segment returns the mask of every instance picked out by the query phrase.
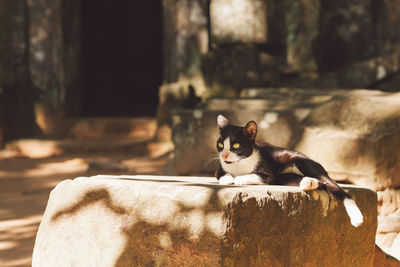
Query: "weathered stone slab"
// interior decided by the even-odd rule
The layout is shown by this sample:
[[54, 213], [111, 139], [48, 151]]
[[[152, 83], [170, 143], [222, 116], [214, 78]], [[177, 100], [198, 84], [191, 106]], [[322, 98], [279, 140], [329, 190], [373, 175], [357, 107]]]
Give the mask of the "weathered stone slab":
[[232, 266], [373, 266], [375, 250], [376, 212], [376, 194], [368, 189], [344, 186], [358, 204], [365, 218], [364, 224], [358, 228], [352, 226], [341, 203], [332, 198], [324, 191], [319, 190], [307, 193], [296, 187], [272, 186], [220, 186], [214, 178], [194, 177], [128, 176], [97, 176], [89, 178], [85, 177], [63, 181], [51, 192], [47, 207], [38, 231], [33, 255], [33, 266]]
[[394, 257], [386, 253], [378, 246], [376, 246], [375, 253], [374, 267], [400, 267], [400, 261], [398, 260]]
[[[400, 215], [400, 190], [392, 189], [386, 189], [386, 190], [377, 192], [378, 198], [378, 227], [377, 231], [376, 242], [381, 248], [395, 256], [400, 259], [400, 236]], [[396, 237], [397, 239], [397, 249], [396, 246]]]
[[[390, 254], [395, 257], [400, 261], [400, 232], [395, 239], [389, 251]], [[400, 267], [400, 262], [399, 265]]]
[[351, 96], [374, 95], [379, 95], [383, 92], [377, 90], [355, 89], [341, 89], [309, 88], [281, 87], [279, 88], [268, 87], [262, 88], [244, 88], [241, 92], [240, 97], [244, 98], [267, 99], [273, 100], [280, 101], [287, 99], [294, 101], [311, 103], [318, 104], [322, 104], [331, 100], [335, 97], [340, 96]]
[[381, 93], [377, 95], [363, 95], [338, 97], [334, 100], [315, 108], [305, 120], [305, 129], [301, 140], [295, 148], [305, 154], [318, 161], [329, 171], [337, 174], [332, 177], [346, 179], [358, 185], [364, 185], [378, 190], [382, 190], [388, 187], [394, 188], [400, 186], [400, 165], [396, 163], [400, 161], [399, 147], [400, 141], [400, 94]]
[[248, 109], [277, 110], [287, 110], [291, 108], [302, 107], [306, 108], [312, 106], [308, 102], [304, 101], [295, 100], [287, 99], [279, 99], [279, 100], [271, 98], [267, 99], [235, 98], [215, 98], [208, 100], [206, 104], [206, 108], [210, 110], [222, 110], [237, 109], [244, 110]]

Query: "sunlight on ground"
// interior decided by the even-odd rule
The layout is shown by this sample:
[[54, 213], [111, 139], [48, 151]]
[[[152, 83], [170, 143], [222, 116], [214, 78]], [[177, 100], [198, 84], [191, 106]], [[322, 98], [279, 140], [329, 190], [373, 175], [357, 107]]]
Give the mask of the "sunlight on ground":
[[61, 152], [58, 146], [57, 142], [49, 140], [43, 140], [27, 139], [25, 140], [20, 140], [15, 144], [17, 147], [18, 151], [24, 155], [29, 157], [30, 158], [43, 158], [59, 154]]
[[149, 173], [152, 174], [157, 173], [162, 169], [165, 164], [165, 160], [153, 161], [146, 159], [130, 159], [128, 160], [123, 160], [122, 163], [130, 172], [140, 173], [141, 174], [145, 174]]
[[36, 176], [43, 175], [48, 175], [56, 173], [70, 173], [83, 172], [87, 171], [88, 167], [88, 163], [83, 159], [79, 158], [74, 158], [76, 159], [67, 160], [62, 162], [46, 163], [40, 165], [35, 169], [30, 170], [26, 172], [24, 174]]
[[33, 166], [32, 167], [22, 171], [20, 170], [16, 170], [0, 171], [0, 176], [19, 176], [17, 177], [26, 176], [41, 176], [58, 174], [68, 174], [86, 172], [88, 169], [88, 163], [84, 159], [80, 158], [75, 158], [71, 159], [61, 159], [57, 162], [51, 161], [53, 162], [43, 162]]
[[[29, 252], [32, 248], [32, 240], [34, 240], [40, 222], [42, 217], [41, 215], [34, 215], [16, 219], [6, 220], [0, 221], [0, 266], [6, 267], [7, 266], [29, 266], [31, 263], [31, 254], [27, 252]], [[17, 248], [27, 251], [26, 257], [15, 257], [14, 255]]]

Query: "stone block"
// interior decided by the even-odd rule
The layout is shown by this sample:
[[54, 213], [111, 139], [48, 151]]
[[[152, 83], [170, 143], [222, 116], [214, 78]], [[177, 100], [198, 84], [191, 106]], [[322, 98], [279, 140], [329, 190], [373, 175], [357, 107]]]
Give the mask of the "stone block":
[[[379, 2], [368, 0], [340, 1], [329, 0], [323, 1], [306, 0], [302, 1], [284, 1], [284, 14], [285, 22], [287, 62], [291, 70], [300, 72], [306, 86], [311, 86], [309, 80], [322, 73], [327, 75], [322, 75], [314, 85], [327, 87], [329, 81], [332, 88], [340, 86], [344, 88], [362, 88], [371, 84], [365, 81], [382, 79], [376, 77], [376, 67], [371, 66], [371, 58], [381, 61], [382, 57], [389, 58], [397, 50], [399, 38], [398, 29], [400, 18], [398, 8], [399, 0], [379, 1]], [[389, 75], [392, 62], [383, 65]], [[364, 61], [368, 64], [358, 64]], [[299, 86], [299, 80], [296, 85]]]
[[399, 107], [400, 99], [400, 93], [381, 93], [368, 95], [351, 95], [338, 97], [331, 101], [314, 109], [304, 121], [305, 128], [301, 141], [297, 144], [296, 149], [306, 154], [323, 165], [332, 175], [336, 179], [344, 179], [358, 185], [371, 187], [377, 190], [382, 190], [388, 187], [395, 188], [400, 186], [399, 166], [400, 156], [398, 152], [400, 148], [400, 111]]
[[[400, 190], [392, 189], [385, 189], [387, 190], [377, 192], [378, 198], [378, 227], [377, 231], [376, 242], [380, 247], [386, 251], [391, 252], [395, 252], [396, 250], [391, 250], [391, 247], [394, 246], [394, 241], [399, 234], [400, 236]], [[399, 253], [396, 257], [400, 258]], [[398, 251], [400, 252], [400, 248]]]
[[318, 63], [317, 58], [314, 52], [316, 40], [319, 34], [320, 6], [321, 6], [320, 1], [311, 0], [299, 1], [294, 1], [286, 1], [285, 10], [286, 38], [287, 62], [293, 70], [307, 72], [318, 70]]
[[394, 75], [400, 70], [400, 51], [397, 49], [393, 49], [388, 53], [384, 54], [351, 64], [335, 71], [323, 74], [318, 81], [318, 85], [325, 88], [375, 88], [376, 83]]
[[262, 43], [267, 41], [267, 8], [266, 1], [260, 0], [212, 0], [210, 6], [211, 39], [213, 44], [250, 43]]
[[271, 57], [267, 59], [263, 56], [260, 50], [254, 45], [250, 45], [242, 44], [242, 45], [226, 47], [218, 49], [215, 49], [204, 55], [201, 58], [202, 73], [207, 89], [204, 96], [208, 98], [217, 96], [232, 97], [238, 96], [240, 90], [245, 87], [252, 86], [252, 87], [259, 86], [265, 83], [262, 76], [264, 72], [276, 72], [277, 67], [279, 64], [279, 57]]
[[[205, 174], [213, 174], [216, 169], [218, 160], [216, 146], [216, 142], [219, 136], [219, 130], [217, 124], [217, 119], [218, 114], [222, 114], [231, 120], [235, 124], [243, 125], [250, 120], [254, 120], [259, 124], [258, 138], [265, 141], [270, 142], [278, 146], [293, 147], [301, 133], [301, 129], [299, 121], [293, 113], [283, 110], [278, 110], [258, 109], [251, 103], [234, 102], [234, 106], [229, 102], [212, 104], [213, 108], [207, 109], [185, 110], [177, 110], [172, 117], [172, 139], [175, 146], [175, 155], [173, 163], [176, 174], [182, 175]], [[221, 110], [215, 109], [219, 105]], [[245, 105], [241, 109], [241, 104]], [[231, 109], [226, 107], [230, 105]]]
[[52, 191], [37, 234], [33, 255], [32, 266], [248, 266], [374, 266], [376, 219], [376, 193], [368, 189], [349, 186], [343, 186], [355, 199], [365, 218], [364, 224], [357, 228], [351, 225], [342, 204], [321, 190], [306, 193], [296, 187], [258, 185], [254, 186], [220, 186], [214, 178], [197, 177], [126, 176], [95, 176], [63, 181]]
[[[400, 233], [399, 233], [396, 238], [395, 238], [391, 247], [389, 251], [389, 253], [400, 261]], [[399, 265], [400, 267], [400, 262]]]
[[392, 256], [386, 253], [378, 246], [376, 246], [375, 253], [374, 267], [400, 267], [400, 261], [395, 258]]
[[200, 0], [162, 0], [163, 16], [163, 63], [164, 67], [163, 76], [163, 83], [172, 83], [191, 80], [199, 74], [200, 70], [200, 56], [208, 51], [209, 44], [208, 27], [208, 1]]

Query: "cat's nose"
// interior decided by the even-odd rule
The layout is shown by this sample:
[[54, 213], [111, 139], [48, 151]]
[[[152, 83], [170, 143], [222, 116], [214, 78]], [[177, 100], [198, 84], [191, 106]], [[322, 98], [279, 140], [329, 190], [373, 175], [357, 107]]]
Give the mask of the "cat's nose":
[[222, 156], [223, 159], [226, 160], [228, 158], [229, 154], [227, 154], [223, 153]]

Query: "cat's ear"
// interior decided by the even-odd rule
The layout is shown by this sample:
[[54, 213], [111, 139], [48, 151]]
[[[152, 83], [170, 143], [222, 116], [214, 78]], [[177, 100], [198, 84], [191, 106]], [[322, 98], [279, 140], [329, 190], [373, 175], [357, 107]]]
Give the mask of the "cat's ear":
[[220, 129], [224, 128], [229, 125], [231, 125], [231, 124], [227, 118], [226, 118], [222, 115], [218, 115], [217, 120], [218, 125]]
[[252, 121], [250, 121], [244, 126], [243, 130], [245, 134], [249, 137], [250, 141], [254, 142], [256, 138], [257, 132], [257, 126], [256, 122]]

